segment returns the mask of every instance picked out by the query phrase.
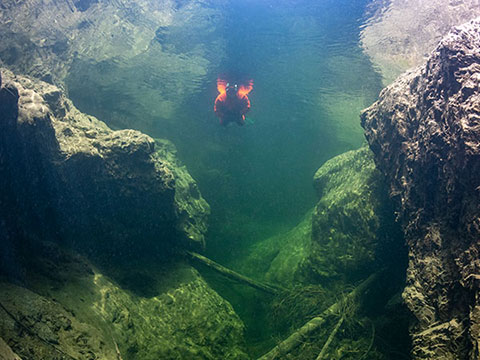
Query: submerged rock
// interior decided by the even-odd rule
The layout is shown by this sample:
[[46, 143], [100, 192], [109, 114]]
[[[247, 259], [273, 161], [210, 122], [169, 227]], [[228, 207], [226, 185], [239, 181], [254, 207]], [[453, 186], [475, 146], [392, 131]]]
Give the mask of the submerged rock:
[[[364, 278], [377, 269], [391, 258], [390, 251], [394, 249], [400, 251], [401, 245], [397, 243], [402, 240], [395, 228], [385, 186], [380, 173], [376, 170], [371, 151], [367, 147], [363, 147], [358, 150], [345, 153], [326, 162], [315, 174], [314, 181], [319, 200], [312, 217], [312, 245], [307, 264], [304, 268], [308, 275], [321, 282], [336, 280], [342, 280], [347, 283]], [[392, 248], [387, 252], [388, 247]]]
[[[315, 174], [314, 183], [319, 200], [313, 212], [309, 212], [300, 224], [289, 231], [270, 238], [251, 246], [246, 257], [234, 265], [247, 274], [289, 287], [297, 283], [319, 283], [330, 286], [334, 283], [338, 287], [364, 278], [402, 252], [402, 242], [400, 230], [395, 226], [387, 190], [380, 172], [376, 170], [371, 151], [366, 147], [339, 155], [324, 163]], [[393, 249], [398, 250], [397, 254], [390, 255]]]
[[404, 300], [418, 320], [412, 330], [414, 359], [478, 359], [480, 355], [480, 296], [478, 284], [480, 269], [479, 253], [480, 215], [480, 18], [451, 31], [441, 42], [425, 64], [400, 77], [380, 94], [380, 99], [363, 113], [362, 122], [378, 168], [386, 175], [390, 188], [390, 195], [395, 202], [409, 249], [409, 263], [407, 275], [407, 286], [403, 294]]
[[100, 121], [78, 111], [59, 89], [46, 83], [16, 76], [4, 69], [4, 86], [0, 91], [0, 160], [2, 209], [0, 213], [3, 226], [15, 233], [10, 237], [18, 240], [20, 232], [29, 238], [56, 239], [92, 251], [101, 250], [106, 254], [118, 255], [122, 258], [140, 253], [159, 255], [177, 247], [198, 248], [203, 246], [209, 207], [200, 194], [192, 178], [165, 146], [159, 147], [152, 138], [133, 130], [113, 131]]
[[[34, 249], [36, 257], [30, 261], [26, 277], [22, 285], [0, 282], [0, 303], [9, 313], [0, 308], [0, 335], [22, 358], [34, 360], [53, 359], [122, 359], [126, 360], [189, 359], [247, 359], [243, 335], [244, 325], [233, 310], [230, 304], [213, 291], [194, 269], [184, 264], [175, 262], [147, 268], [144, 264], [133, 266], [122, 274], [115, 274], [121, 280], [119, 284], [91, 265], [83, 258], [66, 252], [51, 244], [42, 244]], [[139, 285], [145, 282], [145, 277], [150, 277], [148, 295], [143, 292]], [[129, 276], [130, 286], [126, 288], [127, 280]]]

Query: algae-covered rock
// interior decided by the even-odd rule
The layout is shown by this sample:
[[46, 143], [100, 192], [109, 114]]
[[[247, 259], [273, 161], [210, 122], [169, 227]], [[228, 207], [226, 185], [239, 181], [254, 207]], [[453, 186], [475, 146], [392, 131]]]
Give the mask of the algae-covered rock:
[[480, 269], [479, 255], [480, 215], [480, 18], [452, 30], [440, 43], [425, 64], [401, 76], [381, 93], [379, 100], [363, 112], [362, 123], [378, 167], [387, 177], [390, 195], [395, 203], [409, 250], [409, 263], [407, 273], [407, 285], [403, 294], [405, 302], [418, 321], [411, 328], [414, 346], [412, 353], [414, 359], [478, 359], [480, 338], [480, 296], [478, 284]]
[[153, 139], [137, 131], [131, 130], [112, 131], [105, 124], [93, 117], [79, 112], [57, 87], [42, 82], [16, 76], [3, 69], [3, 87], [0, 91], [2, 101], [0, 116], [0, 142], [2, 186], [0, 199], [9, 207], [2, 209], [2, 218], [8, 224], [19, 227], [30, 236], [48, 236], [89, 248], [102, 248], [106, 253], [124, 254], [142, 250], [155, 253], [164, 252], [173, 247], [190, 247], [197, 248], [203, 246], [206, 218], [209, 212], [208, 204], [202, 198], [193, 180], [174, 158], [164, 147], [158, 148]]
[[65, 354], [72, 356], [76, 359], [84, 359], [98, 357], [108, 359], [115, 359], [116, 355], [112, 342], [108, 334], [104, 334], [89, 323], [78, 321], [73, 314], [65, 309], [62, 305], [51, 299], [46, 298], [22, 287], [7, 283], [0, 283], [0, 303], [9, 311], [8, 315], [3, 309], [0, 318], [0, 332], [5, 341], [24, 359], [59, 359], [68, 358]]
[[5, 360], [21, 360], [21, 358], [11, 350], [11, 349], [5, 342], [1, 337], [0, 340], [0, 359]]
[[191, 176], [185, 166], [181, 164], [176, 156], [176, 151], [175, 147], [170, 141], [162, 139], [156, 139], [156, 153], [169, 164], [169, 167], [175, 177], [175, 199], [176, 211], [178, 218], [178, 226], [179, 230], [185, 233], [187, 237], [198, 243], [203, 243], [203, 237], [207, 230], [207, 222], [210, 211], [209, 205], [202, 197], [198, 188], [197, 184]]
[[403, 245], [401, 234], [394, 222], [392, 210], [383, 177], [376, 168], [371, 151], [365, 146], [357, 150], [339, 155], [328, 161], [315, 173], [314, 182], [319, 200], [313, 212], [309, 212], [295, 228], [257, 243], [250, 247], [246, 256], [234, 265], [249, 275], [290, 287], [296, 284], [321, 283], [325, 284], [333, 280], [338, 280], [337, 285], [362, 279], [384, 263], [388, 262], [392, 251], [401, 249]]
[[290, 230], [271, 237], [250, 246], [245, 257], [233, 265], [241, 272], [252, 277], [289, 287], [299, 280], [299, 274], [300, 266], [308, 255], [311, 244], [311, 212], [309, 212], [297, 226]]
[[386, 228], [391, 227], [392, 217], [388, 212], [389, 208], [389, 203], [381, 174], [376, 170], [371, 151], [366, 146], [358, 150], [345, 153], [326, 162], [315, 174], [314, 183], [319, 199], [312, 217], [312, 246], [306, 269], [313, 277], [322, 281], [337, 279], [356, 279], [361, 278], [372, 271], [378, 259], [378, 252], [384, 247], [389, 235], [383, 233]]
[[[115, 274], [121, 283], [115, 281], [82, 258], [59, 249], [54, 244], [42, 244], [34, 249], [37, 258], [29, 260], [28, 268], [22, 286], [4, 282], [0, 282], [0, 303], [10, 312], [0, 311], [0, 335], [21, 357], [35, 360], [68, 358], [65, 354], [77, 359], [122, 359], [126, 360], [189, 359], [247, 359], [243, 335], [244, 325], [228, 303], [212, 290], [194, 269], [187, 265], [177, 261], [152, 267], [142, 263]], [[148, 295], [142, 284], [148, 284]]]

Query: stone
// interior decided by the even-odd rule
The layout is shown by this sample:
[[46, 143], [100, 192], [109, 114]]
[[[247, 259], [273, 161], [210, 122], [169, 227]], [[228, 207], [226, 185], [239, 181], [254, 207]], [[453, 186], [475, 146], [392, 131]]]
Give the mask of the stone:
[[0, 359], [3, 360], [20, 360], [22, 359], [11, 350], [11, 349], [5, 342], [1, 337], [0, 340]]
[[333, 280], [350, 283], [366, 277], [380, 267], [381, 262], [388, 262], [389, 258], [387, 248], [392, 246], [398, 250], [402, 244], [401, 236], [396, 232], [390, 210], [386, 189], [380, 173], [376, 170], [371, 151], [365, 146], [357, 150], [348, 152], [335, 157], [324, 164], [315, 174], [314, 183], [319, 200], [315, 208], [312, 218], [312, 246], [305, 271], [313, 278], [322, 283], [329, 282]]
[[377, 166], [387, 179], [390, 196], [394, 201], [398, 219], [401, 223], [409, 251], [409, 263], [407, 273], [407, 285], [403, 294], [404, 301], [417, 319], [411, 331], [414, 346], [412, 354], [414, 359], [478, 359], [480, 355], [478, 344], [480, 319], [478, 315], [478, 275], [480, 271], [479, 253], [480, 214], [480, 85], [480, 17], [453, 30], [442, 40], [425, 64], [406, 73], [381, 92], [379, 100], [362, 113], [362, 124]]
[[100, 250], [104, 255], [113, 254], [122, 258], [141, 254], [158, 256], [178, 248], [201, 249], [204, 245], [204, 236], [209, 209], [192, 178], [170, 151], [174, 151], [173, 144], [165, 147], [146, 135], [134, 130], [112, 131], [102, 122], [77, 110], [56, 86], [14, 75], [6, 70], [2, 70], [5, 84], [0, 91], [0, 143], [2, 188], [0, 198], [3, 204], [0, 219], [12, 228], [17, 227], [30, 238], [53, 239], [72, 244], [90, 252]]
[[[174, 261], [168, 264], [158, 264], [152, 268], [142, 263], [120, 272], [109, 269], [105, 274], [82, 257], [69, 251], [63, 250], [54, 244], [43, 243], [25, 251], [27, 264], [25, 278], [22, 284], [0, 282], [0, 302], [13, 317], [0, 310], [0, 335], [21, 357], [36, 360], [63, 358], [65, 353], [79, 360], [96, 358], [107, 359], [131, 359], [153, 360], [160, 359], [247, 359], [243, 334], [244, 326], [230, 304], [211, 289], [197, 271], [182, 262]], [[148, 295], [139, 286], [146, 276], [151, 277]], [[116, 275], [116, 282], [108, 274]], [[131, 279], [129, 284], [126, 279], [126, 275]]]

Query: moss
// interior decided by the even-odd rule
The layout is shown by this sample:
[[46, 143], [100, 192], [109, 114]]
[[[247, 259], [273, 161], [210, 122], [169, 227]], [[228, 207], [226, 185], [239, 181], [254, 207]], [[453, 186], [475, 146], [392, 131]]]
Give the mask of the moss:
[[310, 247], [311, 229], [311, 212], [308, 212], [297, 226], [290, 230], [256, 243], [249, 248], [246, 256], [235, 262], [233, 266], [246, 275], [273, 283], [281, 284], [286, 287], [292, 287], [298, 279], [301, 264], [308, 255]]
[[312, 280], [324, 283], [334, 280], [342, 280], [348, 282], [360, 279], [377, 267], [378, 255], [385, 243], [386, 239], [395, 234], [388, 234], [393, 222], [392, 214], [382, 176], [376, 169], [371, 152], [366, 146], [358, 150], [345, 153], [334, 158], [325, 163], [315, 174], [314, 183], [319, 199], [312, 218], [312, 250], [304, 268]]
[[[129, 270], [99, 270], [80, 257], [69, 254], [51, 244], [47, 249], [38, 249], [36, 260], [29, 259], [24, 286], [17, 286], [7, 283], [0, 283], [0, 301], [28, 325], [34, 332], [77, 359], [97, 358], [116, 359], [116, 345], [124, 360], [189, 359], [247, 359], [243, 335], [244, 325], [233, 309], [231, 305], [210, 288], [196, 270], [183, 263], [160, 264], [132, 263]], [[21, 356], [28, 353], [28, 359], [54, 359], [58, 354], [53, 347], [40, 341], [36, 336], [25, 336], [25, 332], [13, 323], [5, 313], [0, 311], [0, 336]], [[131, 285], [128, 289], [105, 274], [108, 273], [127, 282], [134, 282], [134, 278], [147, 278], [146, 282], [140, 283], [138, 289]]]

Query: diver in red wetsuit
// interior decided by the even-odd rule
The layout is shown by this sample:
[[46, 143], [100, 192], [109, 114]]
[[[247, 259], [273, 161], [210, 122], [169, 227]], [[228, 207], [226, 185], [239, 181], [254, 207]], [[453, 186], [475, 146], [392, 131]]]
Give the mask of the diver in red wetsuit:
[[234, 122], [241, 126], [245, 125], [245, 114], [250, 110], [250, 101], [247, 95], [253, 89], [253, 82], [249, 81], [248, 85], [242, 85], [238, 86], [237, 84], [232, 85], [221, 79], [217, 79], [217, 90], [220, 92], [215, 101], [214, 108], [215, 113], [219, 117], [221, 125], [226, 126], [229, 122]]

